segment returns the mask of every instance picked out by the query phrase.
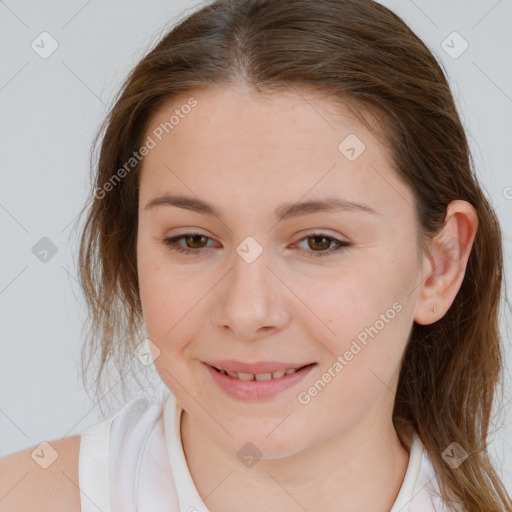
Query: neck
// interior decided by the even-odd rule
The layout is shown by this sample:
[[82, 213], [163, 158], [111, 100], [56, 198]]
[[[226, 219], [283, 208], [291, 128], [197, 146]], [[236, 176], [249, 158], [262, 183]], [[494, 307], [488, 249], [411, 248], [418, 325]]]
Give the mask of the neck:
[[183, 447], [189, 469], [199, 494], [210, 512], [224, 512], [228, 510], [295, 512], [306, 510], [331, 510], [357, 512], [386, 512], [393, 506], [404, 478], [409, 458], [408, 450], [402, 445], [391, 420], [387, 421], [380, 414], [364, 416], [358, 423], [328, 439], [290, 456], [274, 459], [261, 459], [251, 467], [244, 466], [235, 454], [222, 445], [196, 420], [183, 410], [181, 420], [181, 434]]

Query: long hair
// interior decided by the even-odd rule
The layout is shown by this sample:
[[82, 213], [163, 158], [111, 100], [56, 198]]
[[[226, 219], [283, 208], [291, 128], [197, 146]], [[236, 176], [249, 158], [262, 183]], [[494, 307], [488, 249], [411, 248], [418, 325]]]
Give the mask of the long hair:
[[[418, 248], [423, 251], [443, 226], [448, 203], [459, 198], [474, 206], [478, 217], [478, 228], [461, 287], [446, 315], [431, 325], [414, 324], [402, 363], [392, 420], [398, 433], [413, 428], [420, 438], [432, 462], [443, 498], [450, 508], [461, 504], [469, 512], [512, 511], [512, 502], [490, 460], [487, 449], [489, 423], [496, 391], [502, 382], [502, 349], [498, 321], [503, 268], [502, 239], [499, 223], [478, 182], [465, 133], [441, 64], [401, 18], [385, 7], [371, 0], [216, 0], [187, 16], [166, 33], [131, 71], [115, 99], [115, 103], [96, 136], [93, 148], [101, 136], [100, 156], [94, 164], [94, 189], [83, 211], [87, 216], [80, 239], [79, 276], [89, 310], [88, 338], [82, 351], [88, 366], [96, 355], [99, 361], [95, 383], [98, 391], [108, 361], [117, 358], [117, 365], [124, 369], [140, 337], [142, 314], [136, 266], [137, 217], [140, 163], [130, 160], [142, 144], [151, 116], [164, 104], [176, 96], [216, 84], [228, 86], [244, 82], [259, 94], [306, 88], [324, 93], [333, 103], [353, 108], [355, 114], [389, 149], [396, 172], [413, 191], [418, 227]], [[441, 454], [455, 441], [468, 453], [468, 457], [456, 470], [448, 465]], [[367, 112], [379, 121], [371, 126]]]

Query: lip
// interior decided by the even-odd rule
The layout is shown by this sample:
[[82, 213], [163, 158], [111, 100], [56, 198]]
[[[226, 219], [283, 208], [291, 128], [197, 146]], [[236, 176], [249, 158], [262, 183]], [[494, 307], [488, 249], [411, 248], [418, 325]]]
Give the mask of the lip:
[[[203, 362], [203, 364], [211, 376], [214, 382], [218, 385], [220, 389], [233, 398], [245, 401], [251, 401], [267, 399], [275, 396], [279, 393], [292, 387], [305, 377], [318, 363], [312, 363], [291, 374], [287, 374], [277, 379], [271, 379], [264, 381], [250, 380], [252, 381], [246, 381], [223, 374], [208, 364]], [[257, 372], [247, 372], [250, 373], [267, 373], [259, 371]]]
[[305, 366], [313, 363], [303, 362], [302, 363], [269, 361], [252, 363], [246, 363], [233, 360], [216, 360], [214, 361], [203, 361], [207, 365], [228, 371], [239, 373], [238, 372], [255, 374], [264, 373], [270, 373]]

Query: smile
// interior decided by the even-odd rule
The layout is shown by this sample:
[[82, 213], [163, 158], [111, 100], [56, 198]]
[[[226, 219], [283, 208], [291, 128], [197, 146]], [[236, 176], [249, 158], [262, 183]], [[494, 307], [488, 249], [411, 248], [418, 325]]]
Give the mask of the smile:
[[264, 381], [272, 379], [278, 379], [286, 375], [292, 374], [304, 367], [304, 366], [297, 368], [293, 368], [271, 372], [252, 374], [254, 373], [233, 372], [213, 367], [218, 371], [233, 378], [236, 378], [240, 380], [248, 381], [255, 380], [260, 381]]
[[259, 373], [233, 372], [214, 367], [206, 363], [202, 362], [212, 380], [221, 391], [232, 398], [244, 401], [252, 401], [269, 399], [288, 389], [290, 389], [305, 377], [318, 363], [312, 363], [295, 368], [283, 369], [272, 372]]

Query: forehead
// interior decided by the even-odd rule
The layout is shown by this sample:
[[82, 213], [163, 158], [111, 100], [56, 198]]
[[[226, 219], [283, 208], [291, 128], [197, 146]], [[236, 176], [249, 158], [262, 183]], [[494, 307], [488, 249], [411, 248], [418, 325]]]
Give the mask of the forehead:
[[[375, 138], [374, 134], [365, 128], [347, 106], [331, 100], [322, 92], [295, 88], [272, 93], [261, 94], [241, 85], [232, 87], [210, 86], [204, 89], [196, 89], [194, 93], [180, 95], [165, 103], [153, 116], [149, 124], [147, 135], [154, 129], [165, 129], [161, 139], [173, 139], [177, 146], [185, 139], [189, 143], [192, 136], [194, 142], [204, 148], [218, 147], [218, 143], [233, 148], [258, 146], [268, 150], [286, 148], [289, 144], [297, 152], [302, 146], [310, 152], [312, 148], [324, 151], [329, 148], [338, 150], [339, 138], [344, 133], [357, 133], [364, 142], [372, 144]], [[374, 148], [382, 153], [380, 157], [388, 158], [384, 148]], [[164, 127], [173, 116], [172, 126]], [[188, 107], [192, 100], [196, 103], [194, 107]]]
[[141, 194], [148, 197], [161, 192], [176, 191], [217, 198], [219, 203], [243, 201], [239, 206], [259, 205], [262, 199], [278, 203], [298, 200], [306, 194], [309, 200], [337, 192], [348, 200], [365, 199], [377, 209], [386, 209], [392, 214], [402, 214], [405, 208], [411, 209], [412, 199], [409, 189], [395, 174], [388, 149], [381, 144], [375, 134], [356, 118], [349, 108], [329, 100], [320, 93], [296, 89], [263, 96], [243, 87], [223, 87], [211, 86], [203, 90], [177, 97], [163, 105], [151, 119], [144, 140], [150, 136], [156, 145], [143, 159], [141, 182]]

